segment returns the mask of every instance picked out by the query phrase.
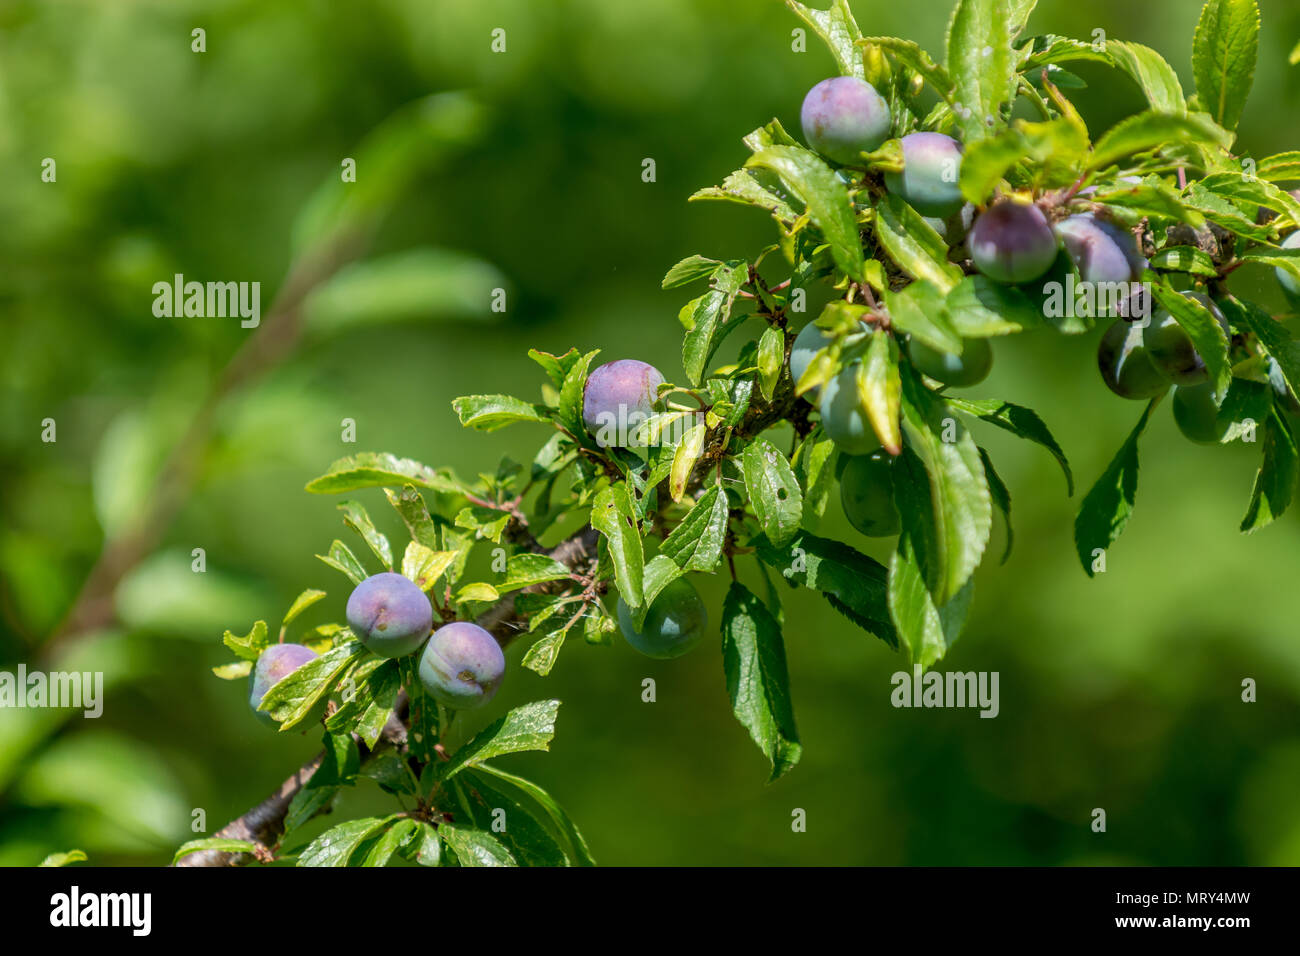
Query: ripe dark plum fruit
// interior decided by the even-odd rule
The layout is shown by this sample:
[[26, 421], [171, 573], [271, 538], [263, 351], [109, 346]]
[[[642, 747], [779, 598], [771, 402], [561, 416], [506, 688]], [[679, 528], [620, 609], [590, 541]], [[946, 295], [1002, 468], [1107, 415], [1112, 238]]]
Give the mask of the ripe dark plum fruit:
[[861, 165], [861, 153], [874, 150], [888, 138], [891, 127], [891, 117], [888, 105], [874, 87], [857, 77], [840, 76], [821, 81], [810, 90], [802, 104], [801, 119], [805, 140], [812, 149], [835, 162], [846, 165]]

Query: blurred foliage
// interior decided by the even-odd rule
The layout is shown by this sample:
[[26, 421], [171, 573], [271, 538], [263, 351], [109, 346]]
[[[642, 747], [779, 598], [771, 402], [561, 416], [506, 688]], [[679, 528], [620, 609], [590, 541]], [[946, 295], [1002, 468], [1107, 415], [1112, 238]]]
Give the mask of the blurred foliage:
[[[334, 503], [301, 492], [328, 461], [359, 449], [387, 450], [476, 474], [522, 439], [462, 431], [449, 399], [535, 380], [525, 349], [597, 348], [676, 369], [678, 294], [658, 289], [664, 269], [695, 249], [737, 254], [765, 242], [770, 224], [757, 212], [686, 204], [687, 194], [732, 169], [740, 135], [776, 115], [792, 130], [806, 88], [833, 71], [823, 51], [790, 52], [795, 21], [781, 4], [706, 0], [372, 0], [368, 3], [20, 0], [0, 6], [0, 258], [0, 455], [0, 668], [31, 660], [71, 605], [105, 538], [139, 514], [162, 461], [248, 332], [235, 319], [155, 318], [151, 285], [172, 278], [261, 282], [264, 317], [294, 255], [350, 213], [338, 187], [341, 160], [358, 157], [358, 185], [392, 206], [368, 253], [307, 302], [307, 336], [291, 359], [219, 405], [193, 489], [158, 550], [124, 580], [114, 599], [119, 623], [34, 666], [104, 671], [105, 715], [90, 723], [67, 711], [0, 710], [0, 864], [31, 864], [74, 846], [98, 864], [165, 864], [201, 808], [210, 833], [258, 800], [316, 748], [315, 732], [280, 740], [250, 717], [241, 687], [211, 679], [229, 622], [272, 616], [307, 585], [331, 591], [304, 624], [340, 616], [345, 582], [314, 559], [337, 533]], [[1074, 510], [1047, 455], [998, 434], [984, 436], [1016, 498], [1017, 549], [1007, 566], [982, 568], [971, 623], [945, 666], [1001, 672], [1001, 715], [891, 708], [889, 677], [903, 662], [807, 594], [788, 601], [786, 638], [805, 759], [796, 772], [765, 789], [762, 762], [730, 715], [716, 655], [707, 647], [673, 663], [648, 662], [624, 645], [574, 648], [547, 679], [514, 665], [492, 714], [543, 695], [566, 700], [553, 754], [510, 758], [567, 806], [602, 863], [1300, 864], [1300, 643], [1293, 604], [1300, 559], [1296, 512], [1249, 539], [1235, 531], [1256, 464], [1250, 449], [1188, 447], [1164, 415], [1146, 440], [1137, 512], [1106, 573], [1091, 581], [1078, 570], [1070, 538]], [[1094, 342], [1031, 335], [1003, 343], [983, 394], [1035, 401], [1087, 486], [1131, 429], [1135, 412], [1096, 381]], [[1029, 29], [1091, 38], [1094, 30], [1161, 48], [1191, 89], [1190, 46], [1199, 3], [1041, 0]], [[1257, 157], [1293, 147], [1300, 75], [1286, 60], [1300, 33], [1300, 10], [1289, 0], [1264, 0], [1259, 74], [1240, 134]], [[382, 124], [428, 95], [466, 89], [430, 133], [431, 168], [384, 167]], [[949, 3], [853, 2], [860, 23], [940, 49]], [[1097, 130], [1140, 104], [1138, 88], [1081, 64], [1074, 100]], [[1241, 270], [1233, 285], [1268, 302], [1268, 270]], [[1260, 681], [1258, 704], [1239, 701], [1244, 677]], [[640, 703], [642, 677], [657, 678], [658, 703]], [[491, 312], [488, 289], [507, 288], [507, 312]], [[1107, 809], [1108, 833], [1089, 831], [1092, 808]], [[792, 809], [807, 810], [808, 832], [791, 833]], [[206, 550], [206, 573], [187, 570], [194, 547]], [[44, 418], [57, 421], [57, 443], [39, 441]], [[206, 29], [206, 53], [190, 52], [193, 28]], [[57, 161], [57, 183], [40, 181], [44, 158]], [[356, 421], [356, 445], [341, 442], [343, 418]], [[495, 27], [506, 29], [507, 52], [490, 52]], [[657, 182], [640, 180], [645, 157], [656, 160]], [[722, 582], [704, 597], [720, 607]]]

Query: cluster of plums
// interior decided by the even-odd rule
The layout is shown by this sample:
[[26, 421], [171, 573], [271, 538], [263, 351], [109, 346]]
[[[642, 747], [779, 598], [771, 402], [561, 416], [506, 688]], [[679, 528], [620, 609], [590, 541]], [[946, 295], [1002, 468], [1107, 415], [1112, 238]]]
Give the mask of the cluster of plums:
[[[1074, 214], [1053, 223], [1037, 204], [1001, 197], [975, 218], [965, 242], [974, 269], [994, 282], [1015, 285], [1034, 283], [1050, 274], [1063, 247], [1084, 283], [1132, 287], [1148, 265], [1131, 233], [1094, 213]], [[1209, 443], [1221, 440], [1229, 424], [1220, 422], [1204, 362], [1180, 323], [1164, 308], [1138, 322], [1138, 305], [1148, 303], [1120, 291], [1116, 321], [1104, 332], [1097, 355], [1103, 382], [1124, 398], [1146, 399], [1176, 385], [1173, 408], [1180, 429], [1190, 440]], [[805, 96], [800, 117], [807, 144], [830, 161], [849, 167], [865, 166], [864, 154], [876, 150], [891, 136], [892, 120], [887, 102], [867, 81], [843, 75], [820, 82]], [[941, 133], [917, 132], [901, 138], [903, 171], [884, 175], [885, 188], [906, 200], [942, 234], [948, 235], [947, 220], [964, 210], [960, 187], [961, 144]], [[844, 452], [866, 459], [845, 474], [887, 476], [886, 461], [871, 465], [874, 438], [856, 393], [856, 367], [849, 367], [815, 394], [826, 432]], [[956, 387], [974, 385], [987, 375], [993, 358], [986, 339], [966, 340], [959, 355], [940, 352], [912, 339], [907, 348], [914, 367], [936, 381]], [[796, 381], [829, 338], [811, 324], [797, 336], [791, 356], [791, 371]], [[1300, 280], [1279, 268], [1278, 278], [1287, 297], [1300, 308]], [[1300, 407], [1272, 366], [1269, 375], [1286, 406], [1300, 413]], [[1228, 334], [1228, 324], [1216, 305], [1201, 293], [1186, 293], [1206, 306]], [[859, 493], [846, 491], [845, 512], [862, 507]], [[1300, 230], [1283, 242], [1284, 248], [1300, 248]], [[891, 513], [881, 510], [876, 517], [889, 520]]]
[[[385, 572], [368, 577], [353, 590], [346, 605], [346, 619], [351, 630], [368, 650], [381, 657], [391, 659], [408, 656], [423, 646], [418, 671], [421, 684], [437, 701], [453, 709], [475, 708], [493, 699], [505, 674], [506, 661], [498, 641], [486, 630], [471, 622], [453, 621], [433, 630], [433, 608], [427, 596], [414, 582], [399, 573]], [[266, 649], [257, 660], [251, 679], [250, 705], [259, 718], [271, 723], [269, 715], [257, 709], [270, 687], [317, 656], [312, 650], [300, 644], [278, 643]]]
[[[583, 394], [583, 421], [598, 443], [620, 445], [634, 443], [632, 432], [637, 424], [654, 414], [659, 388], [666, 379], [653, 365], [637, 360], [625, 359], [602, 364], [589, 373]], [[640, 628], [636, 628], [630, 608], [620, 596], [617, 608], [620, 629], [629, 644], [644, 655], [658, 659], [669, 659], [681, 656], [696, 646], [706, 630], [708, 617], [705, 606], [694, 586], [685, 578], [678, 578], [663, 588], [651, 604]], [[613, 423], [620, 423], [620, 432], [611, 434], [609, 430]]]

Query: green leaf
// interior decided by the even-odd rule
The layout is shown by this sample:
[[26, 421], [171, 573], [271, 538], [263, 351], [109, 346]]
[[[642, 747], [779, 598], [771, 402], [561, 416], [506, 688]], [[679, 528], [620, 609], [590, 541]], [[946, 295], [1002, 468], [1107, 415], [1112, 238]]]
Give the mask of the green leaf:
[[773, 146], [756, 153], [746, 163], [747, 167], [757, 166], [768, 169], [780, 176], [790, 190], [803, 201], [811, 218], [826, 239], [837, 266], [857, 282], [866, 282], [864, 257], [852, 203], [845, 184], [816, 153], [797, 146]]
[[715, 271], [710, 291], [697, 299], [692, 313], [693, 323], [683, 340], [683, 366], [692, 385], [699, 384], [709, 361], [720, 342], [742, 319], [732, 323], [732, 309], [737, 293], [747, 277], [747, 270], [743, 263], [725, 263]]
[[266, 622], [262, 620], [257, 620], [247, 635], [240, 637], [228, 630], [223, 633], [223, 644], [243, 660], [254, 663], [270, 644]]
[[212, 668], [214, 675], [223, 680], [233, 680], [246, 677], [252, 672], [253, 662], [249, 660], [242, 660], [224, 665], [220, 665]]
[[1036, 6], [1038, 0], [1009, 0], [1010, 18], [1013, 38], [1020, 35], [1025, 28], [1028, 20]]
[[493, 431], [517, 422], [550, 422], [549, 412], [545, 407], [506, 395], [473, 395], [455, 398], [451, 404], [459, 417], [462, 425], [486, 432]]
[[580, 866], [595, 866], [596, 862], [589, 851], [586, 841], [568, 815], [549, 793], [531, 782], [488, 765], [482, 765], [474, 772], [479, 775], [488, 774], [534, 801], [549, 819], [552, 831], [566, 846], [570, 860]]
[[729, 174], [721, 185], [698, 190], [689, 197], [687, 201], [716, 200], [756, 207], [769, 212], [775, 220], [788, 226], [796, 220], [799, 214], [790, 204], [787, 197], [781, 195], [784, 191], [777, 176], [766, 170], [742, 169]]
[[676, 503], [682, 499], [696, 463], [703, 451], [708, 429], [704, 420], [689, 428], [675, 449], [669, 476], [669, 490], [671, 499]]
[[580, 354], [576, 348], [570, 348], [567, 352], [559, 356], [536, 349], [530, 349], [527, 354], [532, 359], [545, 371], [553, 386], [557, 391], [561, 389], [567, 375], [580, 358]]
[[1222, 145], [1222, 129], [1199, 115], [1180, 115], [1156, 112], [1145, 112], [1128, 117], [1109, 129], [1095, 145], [1088, 163], [1089, 170], [1101, 170], [1133, 154], [1178, 144], [1213, 146]]
[[1051, 172], [1047, 178], [1049, 186], [1072, 181], [1077, 175], [1081, 156], [1088, 148], [1086, 131], [1070, 117], [1043, 123], [1017, 121], [1013, 127], [977, 142], [967, 149], [962, 158], [960, 180], [963, 197], [977, 205], [985, 203], [997, 185], [1016, 166], [1026, 163], [1038, 164], [1040, 174]]
[[728, 510], [725, 493], [716, 485], [706, 490], [695, 503], [690, 511], [664, 540], [660, 548], [660, 554], [668, 556], [684, 570], [711, 572], [720, 560], [727, 526]]
[[995, 469], [990, 457], [985, 449], [981, 446], [980, 451], [981, 459], [989, 486], [992, 500], [1003, 516], [1006, 533], [1006, 543], [1001, 563], [1005, 564], [1009, 558], [1013, 548], [1014, 534], [1011, 519], [1011, 499], [1009, 490]]
[[408, 484], [454, 494], [462, 493], [460, 485], [444, 472], [433, 469], [419, 462], [385, 453], [361, 453], [335, 461], [327, 472], [307, 484], [306, 490], [311, 493], [332, 494], [379, 486], [399, 487]]
[[1225, 395], [1231, 378], [1231, 365], [1228, 354], [1229, 343], [1217, 319], [1205, 306], [1173, 289], [1167, 279], [1150, 285], [1152, 293], [1163, 308], [1171, 313], [1179, 325], [1186, 331], [1198, 353], [1204, 362], [1216, 395], [1221, 398]]
[[494, 586], [485, 582], [472, 582], [461, 587], [454, 596], [454, 603], [459, 604], [472, 601], [487, 602], [494, 602], [501, 596]]
[[491, 832], [507, 851], [523, 866], [559, 867], [569, 865], [569, 859], [564, 845], [551, 830], [543, 812], [530, 800], [520, 801], [518, 793], [501, 785], [494, 777], [470, 770], [456, 781], [455, 789], [463, 796], [461, 804], [468, 809], [468, 815], [457, 818], [460, 823], [470, 825], [483, 832]]
[[1106, 50], [1112, 62], [1134, 79], [1142, 90], [1153, 111], [1178, 116], [1186, 114], [1185, 96], [1176, 72], [1155, 50], [1137, 43], [1107, 40]]
[[461, 866], [468, 867], [488, 867], [517, 866], [516, 858], [492, 835], [482, 830], [466, 829], [444, 822], [438, 827], [438, 832], [443, 842], [455, 855]]
[[1252, 533], [1267, 525], [1283, 513], [1292, 501], [1300, 471], [1300, 452], [1290, 425], [1284, 416], [1273, 410], [1264, 426], [1263, 460], [1255, 481], [1248, 509], [1239, 529], [1244, 533]]
[[1090, 577], [1094, 575], [1093, 566], [1095, 551], [1108, 549], [1121, 534], [1133, 510], [1138, 481], [1138, 442], [1159, 399], [1157, 397], [1148, 404], [1137, 424], [1105, 471], [1083, 500], [1075, 522], [1076, 549], [1084, 569]]
[[511, 519], [509, 512], [475, 504], [462, 509], [456, 514], [455, 521], [457, 527], [475, 531], [475, 538], [489, 540], [499, 543], [504, 532]]
[[319, 814], [327, 811], [333, 800], [340, 790], [340, 786], [329, 785], [317, 787], [313, 786], [306, 787], [298, 791], [290, 802], [285, 821], [285, 834], [290, 833]]
[[[172, 859], [172, 865], [192, 853], [209, 850], [232, 853], [251, 853], [263, 847], [259, 844], [253, 841], [213, 837], [188, 841], [178, 848]], [[87, 857], [80, 851], [72, 851], [77, 861], [84, 861]], [[53, 857], [49, 857], [41, 865], [60, 866], [64, 864], [47, 862]], [[71, 856], [71, 854], [59, 854], [56, 856]]]
[[[1234, 374], [1228, 392], [1218, 410], [1217, 424], [1226, 430], [1220, 439], [1223, 444], [1238, 440], [1250, 433], [1253, 441], [1253, 433], [1259, 424], [1266, 423], [1274, 405], [1273, 377], [1269, 375], [1268, 360], [1257, 360], [1265, 370], [1259, 382]], [[1286, 387], [1279, 380], [1280, 387]]]
[[1288, 249], [1268, 247], [1260, 247], [1243, 254], [1239, 258], [1244, 262], [1255, 262], [1281, 269], [1290, 273], [1300, 279], [1300, 249], [1292, 248]]
[[383, 831], [379, 839], [370, 846], [358, 865], [365, 867], [384, 867], [402, 845], [415, 837], [420, 831], [421, 822], [410, 818], [403, 818], [395, 821]]
[[338, 509], [343, 512], [345, 524], [359, 535], [379, 560], [385, 569], [391, 571], [393, 567], [393, 558], [390, 544], [387, 538], [376, 529], [365, 508], [356, 502], [344, 501], [337, 505]]
[[1222, 126], [1231, 130], [1237, 127], [1253, 82], [1258, 51], [1260, 24], [1259, 8], [1255, 0], [1208, 0], [1202, 10], [1195, 34], [1192, 60], [1198, 100], [1201, 106]]
[[759, 387], [764, 400], [771, 401], [785, 365], [785, 336], [779, 328], [772, 326], [764, 331], [759, 341], [757, 352], [757, 363], [759, 371]]
[[426, 593], [433, 587], [437, 580], [456, 560], [459, 553], [455, 551], [434, 551], [418, 541], [411, 540], [405, 550], [402, 563], [402, 574], [420, 587]]
[[594, 350], [587, 353], [573, 363], [566, 375], [560, 390], [559, 405], [556, 414], [561, 425], [584, 446], [591, 448], [597, 447], [588, 432], [583, 417], [583, 411], [585, 387], [591, 361], [599, 354], [599, 350]]
[[959, 592], [979, 562], [991, 533], [992, 505], [977, 446], [943, 401], [928, 391], [910, 368], [902, 377], [903, 425], [911, 446], [928, 476], [928, 514], [911, 516], [900, 507], [905, 527], [923, 527], [925, 540], [912, 540], [917, 549], [924, 547], [921, 564], [937, 604], [945, 604]]
[[478, 765], [485, 761], [504, 754], [523, 751], [547, 751], [554, 736], [556, 715], [561, 702], [557, 699], [527, 704], [513, 709], [487, 727], [454, 753], [449, 761], [438, 766], [439, 779], [448, 779], [466, 767]]
[[918, 74], [950, 105], [953, 101], [954, 85], [947, 71], [941, 66], [935, 63], [928, 53], [915, 42], [887, 36], [871, 36], [859, 41], [859, 45], [865, 47], [878, 47], [889, 52], [902, 64]]
[[529, 648], [522, 661], [522, 665], [542, 676], [548, 675], [553, 668], [568, 632], [567, 621], [549, 630]]
[[441, 842], [434, 826], [426, 822], [421, 821], [418, 833], [413, 843], [416, 848], [414, 858], [417, 863], [424, 866], [439, 866], [441, 862]]
[[786, 131], [778, 119], [774, 118], [766, 124], [752, 131], [743, 138], [743, 142], [753, 154], [772, 146], [800, 146], [799, 142]]
[[680, 261], [671, 268], [662, 280], [661, 287], [666, 290], [679, 287], [712, 276], [721, 264], [719, 261], [698, 255], [692, 255]]
[[1197, 211], [1186, 207], [1179, 193], [1171, 187], [1153, 178], [1139, 183], [1121, 183], [1111, 187], [1100, 187], [1091, 199], [1096, 202], [1111, 207], [1121, 207], [1131, 215], [1169, 219], [1186, 223], [1198, 229], [1204, 226], [1204, 217]]
[[1207, 276], [1218, 276], [1218, 268], [1209, 254], [1196, 247], [1188, 246], [1171, 246], [1157, 252], [1150, 260], [1151, 269]]
[[762, 438], [757, 438], [744, 449], [742, 460], [745, 484], [749, 502], [768, 539], [776, 546], [784, 545], [798, 532], [802, 517], [802, 493], [797, 479], [785, 456], [771, 443]]
[[833, 482], [836, 451], [834, 444], [821, 429], [817, 429], [805, 438], [796, 455], [795, 463], [802, 480], [804, 491], [804, 510], [805, 524], [813, 524], [824, 512]]
[[282, 629], [291, 622], [305, 610], [325, 597], [327, 592], [314, 589], [306, 589], [300, 593], [284, 616], [281, 626]]
[[1251, 206], [1263, 206], [1280, 214], [1284, 214], [1294, 222], [1300, 222], [1300, 203], [1288, 192], [1259, 177], [1244, 176], [1241, 172], [1211, 174], [1199, 181], [1200, 187], [1239, 204]]
[[361, 769], [360, 754], [358, 744], [350, 733], [335, 733], [327, 731], [322, 738], [322, 759], [316, 771], [304, 784], [305, 789], [319, 789], [354, 784]]
[[434, 521], [422, 496], [416, 487], [408, 484], [403, 486], [400, 492], [396, 492], [389, 488], [385, 488], [385, 494], [389, 502], [398, 513], [411, 536], [413, 541], [434, 552], [446, 550], [438, 524]]
[[348, 547], [339, 540], [334, 540], [328, 554], [315, 556], [321, 561], [327, 565], [345, 574], [355, 584], [360, 584], [368, 575], [367, 571], [360, 563]]
[[323, 832], [299, 854], [297, 865], [301, 867], [345, 867], [361, 844], [391, 822], [395, 817], [368, 817], [347, 821]]
[[494, 584], [498, 594], [550, 581], [567, 579], [571, 573], [568, 567], [548, 555], [531, 553], [513, 555], [508, 559], [503, 580]]
[[876, 233], [882, 246], [893, 261], [911, 277], [932, 283], [946, 294], [958, 283], [962, 274], [960, 268], [947, 260], [947, 244], [924, 218], [900, 197], [890, 194], [885, 196], [877, 206]]
[[401, 684], [400, 669], [397, 660], [376, 661], [374, 666], [363, 675], [360, 670], [372, 662], [360, 665], [348, 680], [343, 702], [337, 711], [325, 721], [326, 729], [333, 733], [354, 732], [371, 748], [375, 746], [393, 710]]
[[863, 628], [895, 648], [897, 643], [886, 600], [886, 569], [876, 561], [844, 543], [816, 536], [804, 531], [785, 547], [777, 547], [761, 536], [754, 542], [759, 558], [782, 575], [793, 586], [803, 586], [822, 592], [836, 609]]
[[1074, 481], [1066, 455], [1042, 419], [1032, 409], [995, 399], [973, 400], [950, 395], [945, 397], [946, 402], [955, 409], [977, 417], [1022, 438], [1038, 444], [1048, 450], [1058, 462], [1064, 474], [1069, 495], [1074, 494]]
[[1200, 182], [1191, 182], [1183, 192], [1182, 199], [1187, 207], [1203, 215], [1205, 219], [1237, 235], [1254, 240], [1268, 240], [1272, 230], [1270, 226], [1257, 223], [1253, 211], [1249, 214], [1233, 201], [1204, 187]]
[[630, 493], [625, 483], [620, 482], [603, 489], [593, 501], [590, 520], [591, 525], [605, 537], [619, 592], [626, 603], [633, 608], [640, 606], [642, 602], [643, 550]]
[[1293, 339], [1288, 329], [1253, 303], [1230, 296], [1218, 303], [1234, 327], [1253, 333], [1264, 352], [1275, 360], [1285, 382], [1293, 394], [1300, 395], [1300, 343]]
[[856, 382], [859, 395], [873, 429], [882, 446], [891, 454], [897, 454], [901, 446], [899, 356], [897, 343], [892, 334], [879, 330], [871, 335], [867, 352], [858, 368]]
[[738, 582], [732, 582], [724, 602], [722, 626], [724, 669], [733, 712], [772, 765], [769, 782], [775, 781], [798, 762], [802, 751], [795, 723], [790, 696], [788, 672], [780, 626], [760, 600]]
[[1043, 34], [1032, 38], [1021, 50], [1023, 56], [1022, 69], [1026, 74], [1040, 73], [1042, 67], [1065, 62], [1086, 61], [1101, 63], [1111, 67], [1115, 65], [1113, 58], [1093, 43], [1072, 38], [1051, 34]]
[[373, 757], [361, 770], [360, 775], [375, 780], [381, 790], [389, 794], [411, 796], [415, 795], [418, 789], [410, 771], [398, 754], [388, 751]]
[[[69, 851], [53, 853], [46, 856], [38, 866], [43, 867], [62, 867], [74, 863], [83, 862], [88, 859], [84, 851], [77, 848]], [[179, 858], [180, 852], [179, 850], [176, 858]]]
[[272, 686], [263, 698], [259, 709], [268, 713], [279, 723], [281, 732], [288, 730], [301, 721], [344, 675], [367, 651], [359, 641], [350, 640], [307, 662]]
[[944, 294], [937, 286], [925, 281], [915, 281], [896, 291], [886, 291], [884, 298], [892, 326], [899, 331], [905, 333], [935, 349], [952, 354], [961, 354], [962, 340], [949, 321]]
[[1258, 178], [1271, 182], [1293, 182], [1300, 181], [1300, 151], [1288, 151], [1271, 156], [1259, 161], [1256, 167], [1255, 173]]
[[963, 141], [969, 145], [997, 131], [1003, 124], [1003, 110], [1013, 99], [1016, 86], [1015, 58], [1012, 50], [1013, 24], [1007, 0], [958, 0], [949, 25], [947, 40], [947, 70], [955, 82], [954, 111]]
[[888, 586], [889, 607], [900, 641], [907, 650], [911, 661], [927, 668], [942, 658], [947, 650], [942, 621], [926, 582], [909, 533], [902, 533], [890, 564]]
[[861, 54], [855, 44], [862, 37], [847, 0], [834, 0], [827, 10], [812, 9], [794, 0], [786, 0], [786, 5], [823, 40], [833, 56], [840, 75], [851, 75], [865, 80], [864, 66]]

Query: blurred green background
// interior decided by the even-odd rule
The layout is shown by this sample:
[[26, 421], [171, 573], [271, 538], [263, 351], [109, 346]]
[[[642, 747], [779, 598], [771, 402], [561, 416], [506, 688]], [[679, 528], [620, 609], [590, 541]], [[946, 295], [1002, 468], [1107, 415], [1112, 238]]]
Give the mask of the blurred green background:
[[[331, 592], [305, 623], [341, 618], [348, 582], [314, 558], [345, 532], [333, 501], [301, 490], [337, 456], [382, 449], [475, 475], [507, 453], [526, 461], [544, 435], [520, 427], [485, 436], [461, 430], [448, 402], [460, 393], [512, 391], [532, 397], [543, 379], [525, 350], [602, 347], [607, 358], [638, 356], [680, 376], [678, 308], [691, 292], [659, 290], [664, 270], [688, 253], [744, 258], [773, 238], [770, 220], [740, 207], [685, 202], [744, 161], [740, 136], [775, 115], [794, 131], [803, 92], [832, 69], [815, 37], [804, 55], [790, 52], [795, 19], [779, 3], [724, 0], [376, 0], [358, 5], [273, 0], [0, 3], [0, 324], [0, 454], [0, 664], [103, 670], [108, 700], [98, 721], [58, 711], [0, 710], [0, 864], [28, 864], [75, 845], [100, 864], [161, 864], [190, 832], [192, 810], [203, 809], [210, 833], [261, 798], [317, 747], [316, 733], [275, 735], [250, 718], [244, 683], [215, 680], [222, 631], [276, 620], [304, 586]], [[1078, 567], [1070, 534], [1075, 507], [1141, 412], [1106, 392], [1095, 375], [1096, 333], [1076, 340], [1041, 334], [998, 343], [995, 373], [973, 393], [1037, 406], [1069, 454], [1081, 488], [1073, 501], [1049, 456], [1002, 433], [978, 430], [1014, 495], [1015, 554], [979, 571], [973, 620], [944, 666], [1001, 672], [1001, 713], [892, 709], [890, 675], [905, 663], [807, 593], [787, 600], [787, 646], [804, 762], [770, 787], [762, 759], [730, 714], [716, 649], [664, 663], [572, 640], [548, 679], [516, 666], [481, 724], [518, 703], [554, 695], [564, 700], [552, 753], [505, 759], [557, 795], [605, 864], [1300, 864], [1300, 590], [1300, 519], [1295, 512], [1248, 540], [1236, 531], [1253, 479], [1258, 449], [1188, 446], [1163, 407], [1144, 441], [1137, 511], [1102, 575], [1090, 581]], [[304, 337], [290, 357], [217, 405], [191, 488], [159, 542], [115, 590], [114, 621], [85, 639], [46, 647], [105, 542], [148, 513], [153, 476], [249, 331], [230, 318], [155, 318], [151, 285], [178, 272], [194, 280], [261, 281], [263, 316], [322, 204], [367, 133], [405, 103], [453, 89], [448, 130], [375, 232], [364, 260], [306, 306]], [[1199, 5], [1188, 0], [1041, 0], [1029, 29], [1091, 38], [1095, 29], [1160, 48], [1191, 88], [1190, 48]], [[1300, 10], [1289, 0], [1260, 0], [1265, 20], [1255, 89], [1241, 137], [1256, 158], [1297, 146], [1300, 71], [1285, 61], [1300, 32]], [[939, 54], [948, 3], [854, 1], [864, 31], [908, 36]], [[1072, 95], [1095, 131], [1142, 106], [1131, 82], [1084, 63], [1089, 88]], [[1241, 271], [1233, 287], [1274, 305], [1267, 275]], [[383, 795], [363, 787], [342, 809], [379, 807]], [[393, 531], [378, 491], [357, 495]], [[657, 678], [658, 703], [640, 703], [642, 677]], [[1245, 677], [1259, 681], [1259, 703], [1240, 701]], [[362, 161], [356, 189], [386, 175]], [[505, 314], [487, 308], [496, 287], [508, 290]], [[195, 547], [206, 549], [207, 573], [189, 571]], [[793, 809], [807, 811], [807, 833], [790, 832]], [[1096, 807], [1108, 812], [1106, 834], [1088, 828]], [[356, 420], [356, 445], [341, 442], [342, 419]], [[57, 443], [39, 440], [44, 418], [57, 421]], [[57, 183], [40, 181], [44, 158], [57, 161]], [[506, 30], [506, 53], [490, 51], [492, 29]], [[206, 53], [191, 52], [193, 28], [206, 29]], [[824, 531], [856, 538], [831, 512]], [[657, 182], [640, 179], [645, 157], [657, 161]], [[703, 590], [717, 616], [722, 582]]]

